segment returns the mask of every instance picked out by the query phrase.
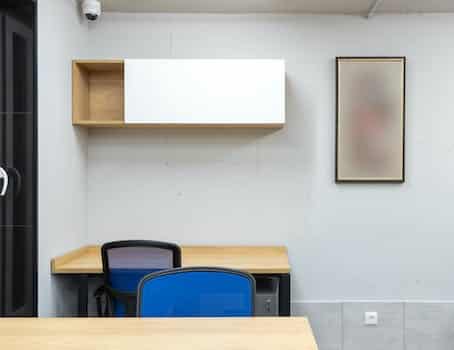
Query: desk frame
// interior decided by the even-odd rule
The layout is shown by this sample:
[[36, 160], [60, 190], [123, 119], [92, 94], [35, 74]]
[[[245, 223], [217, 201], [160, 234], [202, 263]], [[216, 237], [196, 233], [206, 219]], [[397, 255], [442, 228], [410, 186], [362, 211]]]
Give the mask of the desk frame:
[[[290, 316], [291, 278], [286, 247], [269, 247], [219, 246], [182, 246], [182, 265], [186, 267], [193, 266], [215, 266], [236, 269], [251, 273], [255, 277], [262, 277], [267, 276], [279, 278], [279, 316]], [[76, 278], [78, 282], [78, 317], [88, 317], [89, 284], [90, 278], [99, 278], [103, 276], [100, 264], [99, 246], [86, 246], [70, 252], [60, 257], [52, 259], [51, 268], [53, 274]], [[84, 260], [82, 264], [73, 263], [74, 259], [80, 259]], [[88, 254], [88, 259], [84, 258]]]
[[[291, 276], [289, 272], [284, 274], [253, 274], [254, 277], [263, 276], [279, 277], [279, 316], [291, 316], [290, 302], [291, 298]], [[77, 277], [78, 283], [78, 317], [88, 317], [89, 289], [89, 284], [90, 278], [101, 278], [103, 274], [62, 274], [62, 276], [66, 276]]]

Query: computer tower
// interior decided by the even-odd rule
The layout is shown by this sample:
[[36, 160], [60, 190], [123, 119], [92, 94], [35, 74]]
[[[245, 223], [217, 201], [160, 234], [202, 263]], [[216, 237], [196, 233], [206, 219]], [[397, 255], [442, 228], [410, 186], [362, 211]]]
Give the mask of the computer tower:
[[255, 311], [255, 316], [279, 316], [279, 277], [263, 276], [256, 276], [256, 288]]

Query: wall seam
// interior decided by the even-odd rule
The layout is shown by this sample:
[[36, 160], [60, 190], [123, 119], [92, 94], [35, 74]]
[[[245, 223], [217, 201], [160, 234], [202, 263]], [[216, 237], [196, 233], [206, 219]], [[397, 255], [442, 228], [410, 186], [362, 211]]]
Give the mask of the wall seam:
[[402, 303], [403, 313], [402, 331], [403, 343], [403, 349], [406, 350], [407, 350], [407, 346], [406, 331], [406, 307], [407, 303], [405, 302]]
[[341, 328], [341, 350], [344, 350], [345, 345], [344, 344], [344, 338], [345, 340], [344, 331], [344, 302], [341, 302], [340, 305], [341, 311], [340, 309], [341, 320], [340, 324]]

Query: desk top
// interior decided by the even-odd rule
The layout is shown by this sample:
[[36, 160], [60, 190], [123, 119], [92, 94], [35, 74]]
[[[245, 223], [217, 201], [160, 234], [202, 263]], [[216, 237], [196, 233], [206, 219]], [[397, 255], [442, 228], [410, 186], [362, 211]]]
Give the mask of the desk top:
[[[235, 269], [257, 274], [290, 273], [290, 267], [288, 259], [287, 248], [282, 246], [182, 246], [182, 267], [205, 266], [211, 266]], [[51, 271], [55, 274], [98, 274], [102, 273], [102, 264], [100, 250], [100, 246], [86, 246], [54, 258], [51, 262]]]
[[144, 350], [157, 349], [180, 350], [290, 350], [318, 350], [309, 322], [306, 318], [269, 318], [219, 318], [215, 319], [199, 318], [78, 318], [34, 318], [6, 318], [0, 319], [0, 348], [11, 350], [98, 350], [102, 349], [117, 350]]

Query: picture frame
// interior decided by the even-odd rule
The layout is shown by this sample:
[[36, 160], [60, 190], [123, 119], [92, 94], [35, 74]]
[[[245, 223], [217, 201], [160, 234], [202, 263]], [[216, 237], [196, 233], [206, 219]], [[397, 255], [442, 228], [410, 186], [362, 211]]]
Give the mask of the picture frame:
[[370, 57], [350, 57], [342, 56], [336, 58], [336, 98], [335, 179], [336, 183], [405, 183], [405, 138], [406, 100], [406, 57], [402, 56]]

